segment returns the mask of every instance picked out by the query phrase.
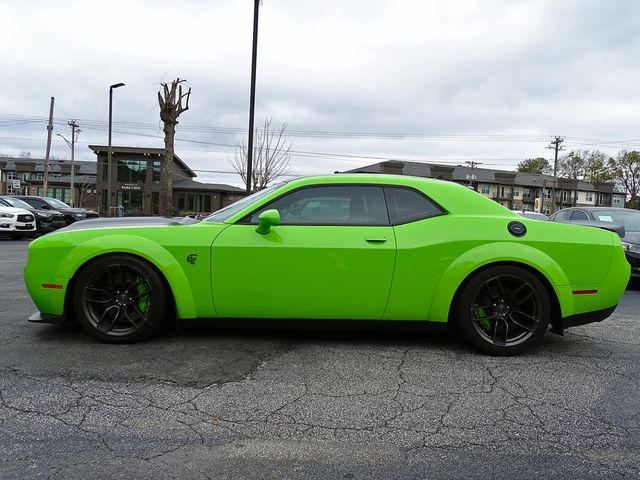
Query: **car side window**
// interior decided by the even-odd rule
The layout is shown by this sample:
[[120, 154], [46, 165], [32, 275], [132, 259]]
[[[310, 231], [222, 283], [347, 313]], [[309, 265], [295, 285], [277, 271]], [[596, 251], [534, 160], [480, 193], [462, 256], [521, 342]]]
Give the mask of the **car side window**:
[[324, 186], [304, 188], [291, 192], [277, 199], [243, 219], [242, 223], [257, 224], [259, 215], [265, 210], [274, 209], [280, 211], [280, 225], [371, 225], [376, 226], [390, 225], [382, 187], [376, 186], [358, 186], [344, 185], [342, 186]]
[[388, 203], [390, 219], [393, 225], [398, 225], [445, 214], [443, 210], [433, 202], [422, 194], [412, 189], [396, 187], [384, 187], [385, 195]]
[[571, 217], [572, 211], [570, 210], [563, 210], [556, 213], [554, 218], [552, 219], [555, 221], [565, 220], [569, 220]]
[[571, 220], [585, 221], [590, 220], [588, 216], [584, 211], [580, 210], [574, 210], [571, 216]]

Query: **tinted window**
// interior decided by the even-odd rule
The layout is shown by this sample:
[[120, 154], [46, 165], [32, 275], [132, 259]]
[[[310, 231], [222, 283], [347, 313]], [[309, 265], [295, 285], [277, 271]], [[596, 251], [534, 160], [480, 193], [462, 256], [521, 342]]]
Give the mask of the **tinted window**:
[[585, 221], [589, 219], [588, 215], [583, 211], [579, 210], [575, 210], [571, 216], [571, 220]]
[[45, 202], [42, 200], [38, 198], [24, 198], [23, 200], [30, 205], [35, 208], [43, 209], [50, 209], [49, 205]]
[[244, 221], [257, 225], [259, 214], [268, 209], [277, 209], [280, 214], [280, 225], [389, 225], [389, 221], [382, 188], [377, 186], [334, 186], [303, 188], [290, 193], [274, 201], [255, 212]]
[[439, 207], [423, 195], [413, 190], [405, 188], [389, 187], [385, 187], [385, 193], [389, 207], [389, 213], [392, 224], [401, 224], [441, 215], [443, 212]]
[[571, 216], [572, 212], [571, 210], [563, 210], [556, 213], [553, 219], [554, 221], [569, 220]]

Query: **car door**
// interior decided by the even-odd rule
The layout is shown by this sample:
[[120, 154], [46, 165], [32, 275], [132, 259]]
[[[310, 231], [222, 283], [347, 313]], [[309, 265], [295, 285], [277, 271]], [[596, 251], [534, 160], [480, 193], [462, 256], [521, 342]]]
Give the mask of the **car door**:
[[[212, 246], [212, 287], [216, 311], [220, 317], [292, 318], [380, 319], [384, 312], [389, 293], [395, 261], [395, 239], [393, 229], [390, 224], [382, 187], [355, 185], [329, 185], [308, 187], [289, 192], [225, 229], [216, 239]], [[259, 214], [268, 209], [277, 209], [280, 214], [280, 223], [264, 235], [256, 232]]]

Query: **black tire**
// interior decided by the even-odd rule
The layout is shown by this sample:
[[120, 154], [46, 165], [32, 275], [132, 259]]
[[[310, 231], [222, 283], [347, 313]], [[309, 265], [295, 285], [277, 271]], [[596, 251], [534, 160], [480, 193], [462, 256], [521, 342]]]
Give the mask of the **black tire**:
[[515, 355], [525, 351], [537, 343], [547, 330], [551, 313], [550, 299], [547, 290], [535, 274], [523, 268], [509, 265], [502, 265], [488, 268], [477, 273], [465, 284], [455, 307], [455, 323], [458, 330], [469, 343], [482, 352], [494, 355]]
[[96, 338], [106, 343], [134, 343], [150, 337], [157, 332], [162, 325], [169, 310], [166, 289], [162, 279], [155, 269], [139, 258], [127, 255], [111, 255], [97, 259], [85, 267], [76, 279], [73, 294], [73, 305], [76, 316], [83, 329]]

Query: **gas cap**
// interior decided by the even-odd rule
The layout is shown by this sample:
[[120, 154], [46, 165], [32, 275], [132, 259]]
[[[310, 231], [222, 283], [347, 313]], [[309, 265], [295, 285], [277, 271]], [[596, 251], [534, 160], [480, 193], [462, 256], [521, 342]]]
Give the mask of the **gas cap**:
[[517, 237], [521, 237], [525, 235], [526, 233], [526, 228], [524, 224], [518, 221], [513, 221], [508, 224], [507, 230], [514, 236]]

